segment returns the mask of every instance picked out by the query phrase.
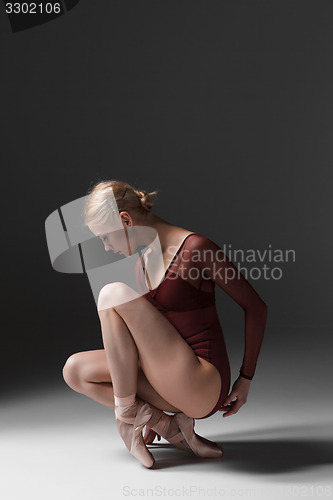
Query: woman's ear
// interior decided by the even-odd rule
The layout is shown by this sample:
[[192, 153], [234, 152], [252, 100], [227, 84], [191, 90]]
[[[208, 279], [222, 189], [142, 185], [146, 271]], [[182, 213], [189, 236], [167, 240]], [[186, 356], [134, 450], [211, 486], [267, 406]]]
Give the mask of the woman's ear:
[[125, 211], [122, 211], [120, 214], [121, 219], [123, 224], [127, 226], [132, 226], [133, 224], [132, 218], [131, 217], [129, 213]]

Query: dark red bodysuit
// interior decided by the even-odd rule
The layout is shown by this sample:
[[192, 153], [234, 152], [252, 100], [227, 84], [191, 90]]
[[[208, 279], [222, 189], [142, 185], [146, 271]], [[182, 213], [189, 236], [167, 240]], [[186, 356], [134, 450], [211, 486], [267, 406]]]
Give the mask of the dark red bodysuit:
[[[215, 282], [228, 293], [246, 312], [253, 306], [252, 311], [263, 302], [251, 285], [231, 262], [219, 246], [205, 236], [196, 233], [192, 233], [187, 235], [175, 254], [159, 286], [142, 295], [149, 301], [170, 321], [196, 354], [214, 365], [220, 373], [222, 383], [220, 396], [214, 408], [204, 418], [211, 416], [220, 408], [229, 391], [230, 385], [230, 366], [223, 333], [220, 323], [215, 302]], [[242, 366], [239, 373], [246, 378], [252, 379], [254, 372], [262, 341], [264, 329], [259, 328], [254, 315], [249, 315], [246, 320], [245, 331], [245, 351]], [[140, 273], [136, 272], [137, 285], [139, 292], [148, 289], [138, 277]], [[144, 259], [142, 254], [135, 265], [141, 265], [144, 272]], [[141, 279], [145, 275], [141, 273]]]

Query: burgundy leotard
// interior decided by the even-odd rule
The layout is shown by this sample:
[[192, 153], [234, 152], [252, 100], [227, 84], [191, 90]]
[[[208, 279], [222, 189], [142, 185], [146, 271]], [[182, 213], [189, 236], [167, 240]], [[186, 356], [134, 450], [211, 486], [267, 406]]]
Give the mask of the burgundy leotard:
[[[223, 333], [220, 323], [215, 302], [215, 282], [223, 289], [245, 310], [253, 303], [263, 302], [249, 283], [214, 242], [202, 235], [196, 233], [192, 233], [187, 235], [175, 254], [159, 286], [142, 295], [148, 300], [171, 322], [197, 355], [203, 358], [214, 365], [220, 373], [222, 385], [219, 398], [215, 406], [204, 418], [211, 416], [220, 408], [229, 391], [230, 385], [230, 366]], [[263, 330], [252, 325], [247, 321], [245, 336], [245, 352], [240, 372], [245, 378], [252, 379], [263, 336]], [[136, 278], [139, 291], [145, 289], [140, 281], [136, 267]], [[144, 261], [142, 254], [137, 262], [144, 269]], [[230, 270], [237, 274], [232, 278]]]

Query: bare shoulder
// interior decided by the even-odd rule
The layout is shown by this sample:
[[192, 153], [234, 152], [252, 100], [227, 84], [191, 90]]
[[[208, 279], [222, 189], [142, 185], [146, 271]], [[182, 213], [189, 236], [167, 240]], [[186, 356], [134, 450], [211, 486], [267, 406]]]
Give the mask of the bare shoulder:
[[189, 235], [193, 233], [193, 231], [187, 230], [183, 228], [176, 226], [170, 226], [167, 232], [165, 232], [161, 241], [162, 247], [162, 252], [165, 256], [169, 255], [171, 259], [175, 254], [175, 253], [183, 243], [187, 237]]
[[169, 233], [168, 238], [170, 245], [177, 245], [181, 244], [186, 237], [190, 234], [192, 234], [196, 232], [192, 231], [176, 226], [172, 226]]

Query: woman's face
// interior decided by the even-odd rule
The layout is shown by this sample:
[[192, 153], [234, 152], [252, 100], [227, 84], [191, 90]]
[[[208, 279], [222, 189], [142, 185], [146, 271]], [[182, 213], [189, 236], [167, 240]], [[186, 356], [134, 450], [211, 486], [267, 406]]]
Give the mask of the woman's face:
[[106, 227], [96, 225], [92, 223], [88, 225], [88, 226], [92, 233], [96, 235], [103, 242], [105, 251], [109, 251], [111, 250], [116, 253], [126, 256], [128, 255], [128, 250], [127, 241], [124, 229], [120, 229], [114, 230], [110, 232]]

